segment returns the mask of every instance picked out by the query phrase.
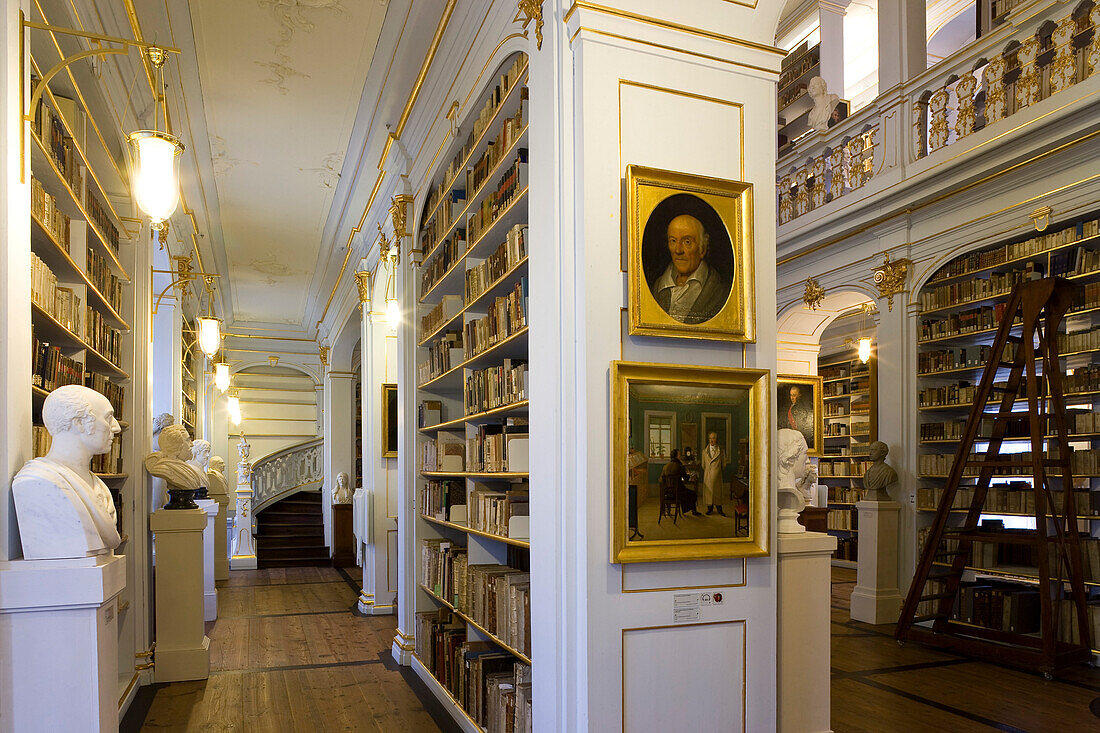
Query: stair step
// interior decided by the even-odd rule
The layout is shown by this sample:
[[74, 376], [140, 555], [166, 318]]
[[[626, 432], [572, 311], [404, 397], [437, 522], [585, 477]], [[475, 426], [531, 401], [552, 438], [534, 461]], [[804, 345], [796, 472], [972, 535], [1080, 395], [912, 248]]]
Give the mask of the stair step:
[[328, 558], [322, 559], [277, 559], [257, 558], [257, 568], [261, 569], [291, 567], [326, 567], [331, 566], [331, 560]]
[[323, 525], [295, 524], [275, 525], [267, 524], [258, 526], [257, 531], [257, 536], [272, 537], [293, 537], [323, 535]]
[[256, 515], [259, 527], [270, 522], [278, 524], [313, 525], [322, 523], [321, 515], [287, 512], [262, 512]]
[[283, 559], [322, 560], [328, 561], [331, 555], [328, 547], [323, 545], [319, 546], [296, 547], [290, 547], [272, 548], [263, 550], [257, 556], [270, 560]]
[[284, 536], [270, 537], [258, 536], [256, 539], [258, 550], [264, 552], [278, 549], [312, 547], [323, 546], [324, 539], [322, 533], [314, 535], [291, 537]]

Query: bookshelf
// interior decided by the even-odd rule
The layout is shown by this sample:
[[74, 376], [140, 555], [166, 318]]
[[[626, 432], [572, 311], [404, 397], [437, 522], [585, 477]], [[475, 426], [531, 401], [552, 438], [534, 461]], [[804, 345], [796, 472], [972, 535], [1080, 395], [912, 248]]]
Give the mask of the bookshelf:
[[181, 424], [186, 427], [193, 439], [197, 439], [197, 381], [194, 373], [197, 331], [194, 324], [185, 322], [182, 331], [181, 358]]
[[818, 374], [822, 377], [825, 436], [825, 455], [819, 459], [818, 470], [819, 482], [826, 485], [828, 493], [827, 527], [829, 533], [838, 536], [838, 545], [834, 555], [835, 564], [853, 567], [858, 558], [858, 514], [855, 503], [863, 498], [862, 477], [869, 463], [866, 459], [871, 442], [877, 439], [877, 355], [874, 350], [867, 364], [863, 363], [848, 350], [823, 356], [819, 359]]
[[[1093, 601], [1100, 599], [1100, 437], [1100, 285], [1100, 219], [1092, 216], [1050, 227], [1045, 231], [983, 247], [953, 258], [932, 275], [919, 293], [921, 307], [918, 334], [919, 431], [916, 546], [918, 557], [928, 532], [993, 340], [1012, 286], [1021, 280], [1052, 275], [1067, 278], [1081, 285], [1081, 291], [1066, 317], [1059, 338], [1070, 443], [1074, 450], [1072, 463], [1086, 584]], [[988, 543], [983, 553], [974, 552], [981, 561], [967, 568], [966, 583], [991, 585], [993, 595], [1016, 596], [1038, 586], [1037, 559], [1009, 545]], [[994, 478], [982, 518], [1002, 522], [1006, 528], [1035, 528], [1035, 507], [1026, 497], [1031, 479], [1008, 472]], [[1029, 450], [1029, 440], [1022, 435], [1009, 435], [1004, 442], [1022, 452]], [[1095, 640], [1100, 628], [1100, 606], [1093, 603], [1088, 607]], [[964, 513], [959, 502], [970, 498], [961, 490], [952, 524], [961, 524]], [[985, 412], [999, 410], [999, 400], [995, 398]], [[1025, 401], [1016, 401], [1016, 409], [1025, 409]], [[979, 619], [979, 625], [990, 627], [989, 620]], [[998, 372], [999, 379], [1009, 371]]]
[[[83, 384], [105, 395], [112, 404], [122, 431], [107, 454], [93, 457], [92, 471], [105, 483], [114, 501], [122, 544], [115, 552], [127, 556], [125, 587], [118, 599], [118, 698], [122, 706], [138, 680], [138, 656], [151, 644], [147, 592], [147, 552], [149, 498], [143, 488], [139, 451], [143, 446], [142, 432], [135, 436], [132, 424], [147, 422], [140, 406], [145, 394], [143, 380], [130, 377], [140, 372], [134, 334], [141, 333], [149, 305], [135, 294], [130, 272], [138, 272], [143, 261], [102, 182], [111, 181], [109, 160], [102, 155], [91, 160], [88, 146], [96, 144], [86, 132], [90, 125], [89, 113], [76, 89], [63, 89], [60, 77], [56, 78], [58, 89], [46, 89], [29, 125], [31, 292], [30, 322], [32, 335], [30, 374], [32, 402], [31, 448], [35, 456], [46, 455], [51, 440], [42, 423], [41, 408], [49, 391], [66, 384]], [[32, 84], [36, 84], [40, 66], [31, 53]]]
[[530, 714], [531, 687], [529, 574], [527, 394], [526, 379], [528, 352], [526, 228], [527, 224], [528, 66], [526, 54], [516, 54], [504, 61], [461, 125], [424, 202], [417, 246], [425, 253], [419, 271], [416, 374], [417, 430], [417, 503], [415, 529], [418, 553], [414, 668], [463, 728], [483, 729], [492, 711], [505, 704], [516, 707], [517, 721]]
[[361, 367], [356, 367], [355, 372], [357, 376], [354, 381], [354, 411], [353, 415], [354, 429], [354, 472], [352, 490], [363, 488], [363, 423]]
[[777, 89], [777, 103], [779, 130], [779, 148], [781, 156], [792, 142], [810, 130], [808, 116], [813, 104], [808, 92], [808, 82], [815, 76], [820, 75], [820, 43], [810, 47], [808, 43], [804, 43], [784, 57], [781, 66], [781, 71]]

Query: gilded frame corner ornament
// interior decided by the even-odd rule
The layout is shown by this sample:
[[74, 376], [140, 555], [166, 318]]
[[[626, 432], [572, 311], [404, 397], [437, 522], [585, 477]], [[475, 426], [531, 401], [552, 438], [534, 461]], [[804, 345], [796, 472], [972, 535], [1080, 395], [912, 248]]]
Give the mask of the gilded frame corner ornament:
[[541, 50], [543, 39], [543, 23], [542, 10], [543, 0], [518, 0], [517, 5], [517, 13], [512, 22], [518, 22], [522, 21], [522, 27], [526, 34], [528, 26], [532, 21], [535, 21], [535, 30], [536, 46], [537, 50]]
[[905, 258], [891, 261], [889, 252], [886, 252], [883, 264], [873, 268], [874, 282], [878, 289], [880, 298], [887, 298], [888, 310], [892, 312], [894, 296], [907, 292], [906, 284], [911, 260]]
[[805, 305], [809, 310], [813, 311], [819, 308], [825, 297], [825, 290], [816, 279], [811, 276], [806, 279], [803, 297], [803, 301]]
[[[617, 361], [610, 365], [611, 398], [610, 443], [612, 462], [610, 469], [611, 487], [611, 534], [610, 563], [658, 562], [766, 556], [770, 554], [769, 467], [771, 422], [770, 409], [770, 371], [762, 369], [707, 367]], [[747, 389], [749, 454], [748, 503], [748, 535], [744, 537], [726, 537], [658, 540], [632, 539], [628, 519], [630, 395], [631, 385], [654, 385], [663, 388]]]
[[[755, 274], [753, 229], [753, 187], [751, 183], [651, 168], [632, 164], [627, 167], [626, 239], [628, 246], [629, 300], [629, 334], [635, 335], [756, 343]], [[654, 288], [657, 278], [651, 282], [647, 277], [647, 251], [654, 257], [652, 241], [646, 237], [646, 225], [676, 211], [694, 216], [713, 240], [715, 233], [728, 237], [730, 249], [729, 292], [724, 302], [703, 321], [675, 318], [658, 300]], [[705, 251], [702, 259], [713, 266], [715, 258]], [[709, 217], [713, 219], [709, 226], [701, 220]], [[680, 203], [691, 200], [693, 207]]]

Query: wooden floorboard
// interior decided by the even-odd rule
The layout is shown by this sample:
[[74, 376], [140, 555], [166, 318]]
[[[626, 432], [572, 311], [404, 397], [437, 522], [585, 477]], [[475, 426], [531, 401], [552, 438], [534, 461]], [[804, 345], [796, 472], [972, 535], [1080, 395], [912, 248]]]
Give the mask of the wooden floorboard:
[[835, 733], [920, 733], [924, 731], [999, 731], [1037, 733], [1069, 731], [1100, 731], [1100, 717], [1091, 712], [1090, 703], [1100, 697], [1100, 672], [1084, 665], [1068, 670], [1049, 682], [1040, 676], [911, 643], [899, 646], [893, 637], [894, 624], [872, 626], [849, 619], [849, 598], [855, 586], [855, 570], [833, 568], [831, 611], [832, 651], [831, 723]]
[[378, 655], [389, 652], [396, 625], [393, 616], [363, 617], [354, 612], [358, 593], [338, 570], [314, 567], [232, 572], [228, 581], [219, 584], [219, 620], [207, 626], [211, 642], [211, 675], [208, 680], [158, 685], [140, 730], [155, 731], [238, 731], [262, 733], [295, 733], [301, 731], [350, 731], [432, 733], [442, 730], [398, 670], [386, 669]]

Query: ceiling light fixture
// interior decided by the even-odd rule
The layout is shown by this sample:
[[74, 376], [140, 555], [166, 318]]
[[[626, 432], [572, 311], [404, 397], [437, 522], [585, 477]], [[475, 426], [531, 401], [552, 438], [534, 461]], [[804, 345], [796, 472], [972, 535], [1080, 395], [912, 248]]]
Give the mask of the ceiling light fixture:
[[223, 393], [228, 390], [231, 381], [229, 364], [225, 362], [219, 362], [214, 365], [214, 382], [219, 391]]
[[242, 419], [239, 397], [235, 395], [228, 396], [228, 409], [230, 420], [236, 426], [240, 426]]
[[[168, 129], [167, 104], [161, 92], [163, 88], [163, 65], [167, 55], [163, 49], [155, 46], [146, 49], [146, 54], [158, 74], [158, 89], [154, 96], [153, 129], [136, 131], [127, 136], [133, 155], [133, 188], [137, 204], [150, 218], [153, 230], [161, 230], [166, 227], [168, 218], [174, 213], [179, 201], [179, 165], [184, 146]], [[158, 130], [158, 109], [162, 105], [165, 131]]]
[[219, 349], [221, 344], [221, 320], [213, 316], [203, 316], [197, 318], [198, 336], [199, 347], [204, 354], [209, 358], [213, 358]]

